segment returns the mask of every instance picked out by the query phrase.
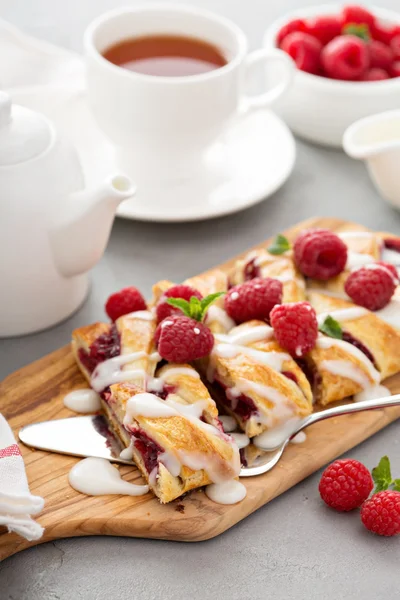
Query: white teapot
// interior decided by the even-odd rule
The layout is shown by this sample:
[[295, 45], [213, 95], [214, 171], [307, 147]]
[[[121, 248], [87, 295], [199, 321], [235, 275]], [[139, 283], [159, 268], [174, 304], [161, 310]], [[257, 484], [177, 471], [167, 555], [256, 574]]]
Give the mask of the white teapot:
[[121, 174], [109, 177], [96, 190], [84, 190], [84, 178], [76, 151], [66, 140], [59, 137], [52, 124], [43, 116], [22, 106], [12, 105], [9, 95], [0, 91], [0, 337], [20, 335], [40, 330], [55, 324], [73, 313], [85, 299], [88, 288], [87, 272], [100, 260], [106, 246], [117, 206], [123, 200], [133, 195], [135, 190], [129, 179]]

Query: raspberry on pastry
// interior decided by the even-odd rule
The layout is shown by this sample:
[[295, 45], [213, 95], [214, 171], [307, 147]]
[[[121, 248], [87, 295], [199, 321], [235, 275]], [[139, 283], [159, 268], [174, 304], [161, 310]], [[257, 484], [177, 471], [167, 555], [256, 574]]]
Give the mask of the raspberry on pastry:
[[145, 300], [137, 288], [132, 286], [123, 289], [111, 295], [108, 299], [105, 306], [106, 313], [112, 321], [116, 321], [120, 317], [129, 313], [137, 311], [146, 310], [147, 308]]
[[282, 302], [282, 284], [279, 280], [271, 278], [256, 278], [245, 282], [230, 289], [226, 295], [224, 303], [226, 312], [235, 322], [239, 324], [253, 319], [268, 320], [271, 311], [274, 306]]
[[155, 333], [155, 340], [159, 354], [165, 360], [172, 362], [188, 362], [205, 357], [210, 354], [214, 344], [214, 339], [210, 330], [202, 323], [181, 314], [182, 315], [174, 315], [162, 321], [158, 326]]
[[326, 280], [337, 275], [342, 272], [345, 268], [347, 260], [347, 248], [345, 243], [336, 234], [329, 230], [323, 229], [310, 229], [304, 231], [296, 238], [293, 248], [295, 262], [302, 273], [307, 276], [319, 280]]
[[372, 311], [380, 310], [389, 303], [395, 291], [398, 281], [397, 273], [393, 274], [393, 266], [380, 262], [368, 265], [350, 273], [345, 285], [345, 290], [349, 297], [357, 304]]
[[296, 303], [284, 304], [275, 306], [271, 312], [271, 324], [274, 330], [275, 337], [281, 346], [287, 350], [292, 356], [300, 358], [314, 348], [318, 335], [318, 324], [315, 309], [307, 302], [300, 302]]

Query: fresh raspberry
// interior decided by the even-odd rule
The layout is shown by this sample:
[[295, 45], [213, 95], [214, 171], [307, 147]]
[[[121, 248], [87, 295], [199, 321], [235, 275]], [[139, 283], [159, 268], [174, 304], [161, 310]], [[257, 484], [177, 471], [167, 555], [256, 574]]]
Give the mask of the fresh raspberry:
[[360, 77], [360, 81], [375, 81], [386, 80], [390, 78], [390, 77], [387, 71], [381, 68], [372, 68], [365, 72], [361, 78]]
[[347, 248], [344, 242], [335, 234], [329, 230], [325, 229], [309, 229], [302, 232], [296, 239], [293, 247], [294, 255], [294, 259], [301, 272], [306, 276], [321, 280], [326, 280], [339, 274], [344, 270], [347, 260]]
[[391, 48], [381, 42], [375, 40], [371, 40], [368, 44], [368, 48], [370, 57], [370, 69], [376, 68], [388, 70], [393, 62], [394, 54]]
[[307, 33], [308, 33], [320, 41], [323, 46], [330, 42], [335, 37], [341, 34], [342, 25], [341, 18], [336, 15], [323, 15], [310, 19], [306, 22], [307, 28]]
[[210, 354], [214, 344], [214, 338], [211, 332], [205, 325], [186, 316], [172, 315], [160, 323], [157, 328], [155, 334], [155, 341], [157, 345], [159, 353], [164, 360], [177, 363], [183, 363], [195, 360], [206, 356]]
[[273, 308], [270, 316], [271, 324], [274, 330], [275, 337], [279, 344], [295, 357], [301, 357], [314, 348], [318, 335], [318, 324], [315, 309], [307, 302], [297, 302], [278, 305]]
[[275, 305], [282, 303], [282, 292], [283, 288], [282, 284], [279, 280], [270, 278], [256, 278], [238, 285], [230, 289], [226, 295], [224, 301], [225, 309], [229, 316], [237, 323], [242, 323], [253, 319], [268, 320], [271, 311]]
[[368, 497], [374, 486], [372, 477], [369, 471], [363, 464], [356, 460], [352, 459], [340, 459], [335, 461], [326, 468], [323, 473], [319, 485], [319, 491], [322, 499], [327, 505], [336, 510], [346, 512], [354, 509], [360, 506]]
[[355, 23], [356, 24], [365, 24], [370, 27], [374, 24], [376, 20], [374, 15], [364, 7], [357, 5], [349, 5], [343, 7], [342, 12], [342, 17], [343, 25]]
[[346, 280], [345, 287], [345, 291], [355, 303], [368, 309], [374, 311], [381, 309], [388, 304], [394, 293], [398, 280], [386, 266], [382, 266], [382, 264], [375, 263], [353, 271]]
[[392, 54], [393, 55], [395, 59], [400, 59], [400, 34], [396, 34], [392, 39], [390, 43], [390, 47]]
[[291, 33], [299, 31], [302, 32], [306, 32], [306, 22], [302, 19], [294, 19], [288, 23], [281, 28], [278, 33], [276, 38], [277, 44], [280, 47], [283, 40]]
[[157, 323], [160, 323], [164, 319], [174, 314], [182, 315], [182, 311], [168, 304], [166, 300], [168, 298], [179, 298], [190, 301], [190, 298], [194, 296], [200, 300], [203, 298], [199, 291], [192, 287], [185, 285], [175, 285], [168, 289], [161, 298], [156, 308]]
[[395, 281], [399, 279], [399, 275], [398, 273], [395, 265], [382, 261], [377, 261], [373, 264], [378, 265], [379, 265], [383, 267], [391, 273]]
[[391, 41], [399, 32], [397, 26], [393, 25], [383, 25], [377, 21], [369, 27], [372, 38], [385, 44], [388, 46], [390, 45]]
[[297, 68], [303, 71], [314, 74], [318, 73], [320, 66], [320, 56], [322, 48], [322, 44], [314, 37], [304, 32], [293, 32], [285, 37], [281, 45], [281, 49], [291, 56], [291, 58], [295, 61]]
[[333, 79], [346, 80], [358, 80], [368, 68], [370, 60], [367, 44], [358, 37], [354, 35], [342, 35], [335, 38], [324, 47], [321, 53], [321, 62], [326, 74]]
[[400, 534], [400, 491], [384, 490], [375, 494], [362, 505], [361, 512], [361, 518], [362, 522], [367, 529], [372, 532], [382, 536], [392, 536]]
[[400, 77], [400, 60], [397, 60], [393, 62], [390, 69], [390, 73], [392, 77]]
[[123, 289], [111, 295], [108, 299], [105, 306], [105, 310], [107, 314], [112, 321], [116, 321], [120, 317], [129, 313], [147, 309], [146, 302], [138, 289], [132, 286]]
[[398, 252], [400, 253], [400, 238], [396, 238], [392, 237], [394, 238], [388, 238], [384, 239], [384, 247]]

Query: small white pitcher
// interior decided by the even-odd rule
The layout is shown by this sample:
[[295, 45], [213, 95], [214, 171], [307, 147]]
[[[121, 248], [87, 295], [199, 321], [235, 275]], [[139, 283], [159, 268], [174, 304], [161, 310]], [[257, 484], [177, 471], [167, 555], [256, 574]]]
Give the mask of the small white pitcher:
[[400, 110], [384, 112], [361, 119], [352, 124], [345, 132], [343, 139], [343, 147], [346, 153], [353, 158], [365, 160], [372, 180], [380, 194], [394, 206], [400, 210]]

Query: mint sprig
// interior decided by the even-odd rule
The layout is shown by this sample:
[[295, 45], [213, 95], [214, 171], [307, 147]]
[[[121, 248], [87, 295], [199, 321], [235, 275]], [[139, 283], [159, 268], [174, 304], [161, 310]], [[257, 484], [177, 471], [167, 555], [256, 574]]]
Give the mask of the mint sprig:
[[390, 488], [396, 491], [400, 491], [400, 479], [392, 479], [390, 461], [387, 455], [381, 458], [381, 459], [377, 467], [372, 469], [372, 476], [375, 486], [374, 493], [386, 490]]
[[267, 251], [271, 254], [276, 255], [280, 255], [282, 254], [291, 248], [291, 247], [290, 243], [286, 237], [281, 234], [278, 234], [273, 242], [267, 249]]
[[365, 23], [347, 23], [342, 29], [342, 33], [345, 35], [352, 35], [356, 36], [365, 41], [370, 41], [371, 37], [370, 31], [368, 25]]
[[323, 323], [319, 327], [319, 331], [330, 337], [337, 339], [343, 339], [343, 334], [342, 329], [338, 321], [337, 321], [329, 314], [325, 319]]
[[191, 297], [189, 301], [179, 298], [168, 298], [167, 303], [176, 308], [180, 309], [184, 315], [197, 321], [201, 322], [204, 318], [206, 311], [212, 303], [224, 294], [224, 292], [218, 292], [207, 296], [201, 300], [194, 296]]

